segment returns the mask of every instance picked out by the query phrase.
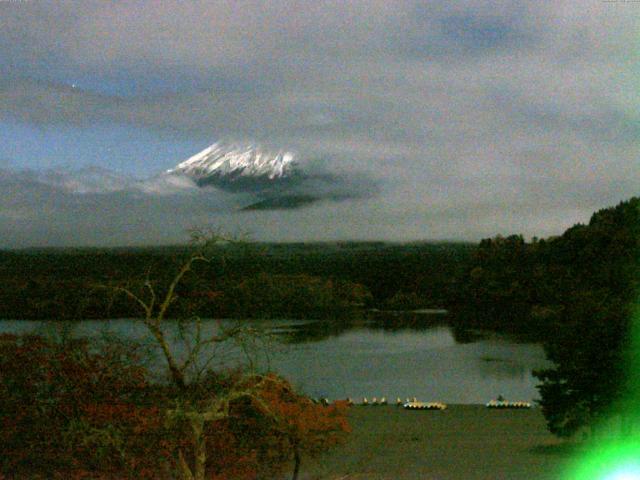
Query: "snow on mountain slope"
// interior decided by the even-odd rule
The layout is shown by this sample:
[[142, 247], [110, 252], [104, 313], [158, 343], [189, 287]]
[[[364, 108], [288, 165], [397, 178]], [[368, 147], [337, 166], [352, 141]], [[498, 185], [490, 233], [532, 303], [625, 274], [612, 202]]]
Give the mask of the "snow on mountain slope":
[[215, 143], [165, 172], [166, 177], [175, 176], [189, 179], [200, 187], [214, 187], [232, 193], [240, 193], [254, 196], [255, 201], [242, 210], [262, 210], [300, 208], [321, 200], [338, 201], [367, 197], [375, 194], [378, 186], [366, 176], [355, 172], [350, 173], [333, 171], [329, 168], [319, 168], [317, 163], [313, 169], [303, 168], [293, 153], [282, 150], [277, 152], [267, 151], [253, 145], [238, 146], [221, 143]]
[[175, 167], [165, 172], [169, 174], [180, 174], [188, 176], [201, 186], [211, 184], [228, 188], [235, 184], [239, 187], [250, 188], [252, 181], [255, 181], [254, 187], [259, 187], [272, 182], [276, 183], [282, 180], [290, 178], [301, 173], [292, 153], [284, 151], [274, 153], [262, 150], [254, 146], [238, 146], [215, 143], [197, 154], [182, 162]]

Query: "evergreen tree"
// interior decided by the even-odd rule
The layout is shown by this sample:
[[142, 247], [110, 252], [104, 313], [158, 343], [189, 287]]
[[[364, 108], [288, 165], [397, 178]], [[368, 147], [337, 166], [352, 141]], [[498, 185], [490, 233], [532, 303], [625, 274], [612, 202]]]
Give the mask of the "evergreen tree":
[[626, 396], [625, 360], [630, 346], [631, 316], [633, 303], [638, 284], [637, 279], [640, 248], [640, 198], [634, 198], [615, 207], [596, 212], [587, 226], [578, 225], [570, 229], [561, 237], [550, 242], [545, 257], [548, 271], [560, 275], [562, 279], [557, 295], [561, 303], [555, 314], [554, 331], [548, 333], [545, 349], [548, 357], [555, 365], [551, 368], [534, 373], [543, 383], [538, 387], [542, 398], [540, 402], [550, 430], [561, 436], [569, 436], [583, 427], [590, 427]]

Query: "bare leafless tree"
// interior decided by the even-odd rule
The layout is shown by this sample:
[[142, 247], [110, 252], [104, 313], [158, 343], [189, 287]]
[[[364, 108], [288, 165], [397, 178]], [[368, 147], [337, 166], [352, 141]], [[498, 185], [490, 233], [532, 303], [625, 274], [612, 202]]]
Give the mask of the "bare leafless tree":
[[167, 365], [171, 382], [179, 391], [174, 408], [168, 411], [168, 419], [173, 422], [180, 420], [185, 421], [190, 427], [194, 448], [192, 466], [188, 465], [183, 452], [179, 451], [180, 476], [184, 480], [204, 480], [207, 455], [204, 432], [205, 424], [224, 418], [229, 415], [229, 403], [242, 397], [253, 397], [257, 403], [261, 400], [254, 394], [260, 387], [260, 380], [247, 382], [247, 374], [224, 394], [212, 397], [205, 404], [192, 402], [187, 394], [190, 381], [197, 384], [200, 375], [210, 368], [215, 368], [213, 352], [216, 346], [231, 340], [235, 341], [248, 356], [250, 353], [247, 345], [254, 342], [259, 333], [251, 327], [239, 324], [230, 327], [221, 325], [214, 333], [204, 335], [201, 320], [197, 315], [189, 318], [194, 333], [187, 343], [186, 355], [181, 358], [177, 355], [169, 339], [167, 323], [170, 308], [178, 298], [177, 289], [198, 263], [210, 263], [220, 252], [220, 247], [226, 244], [239, 243], [239, 239], [213, 231], [196, 230], [191, 232], [191, 251], [186, 259], [179, 266], [164, 290], [159, 289], [151, 279], [151, 271], [147, 272], [143, 285], [137, 289], [127, 285], [113, 285], [100, 287], [110, 289], [113, 293], [123, 295], [140, 307], [143, 313], [141, 320], [147, 328], [162, 353]]

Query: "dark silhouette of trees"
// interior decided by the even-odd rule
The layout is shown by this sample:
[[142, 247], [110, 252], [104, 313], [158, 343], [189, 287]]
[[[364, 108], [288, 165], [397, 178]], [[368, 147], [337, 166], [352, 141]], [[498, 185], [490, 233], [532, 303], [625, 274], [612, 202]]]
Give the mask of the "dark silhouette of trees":
[[631, 346], [632, 318], [635, 297], [638, 292], [638, 280], [640, 253], [640, 198], [634, 198], [613, 208], [601, 210], [593, 215], [588, 225], [575, 226], [549, 244], [545, 262], [553, 262], [549, 271], [560, 274], [560, 280], [553, 302], [561, 305], [554, 312], [553, 328], [548, 331], [545, 350], [554, 367], [534, 373], [542, 382], [539, 389], [542, 398], [540, 402], [550, 430], [561, 436], [570, 436], [584, 427], [592, 427], [615, 407], [620, 411], [629, 393], [630, 377], [636, 373], [627, 370]]
[[[256, 244], [244, 243], [227, 245], [224, 258], [215, 255], [207, 262], [198, 262], [194, 267], [199, 275], [187, 275], [180, 284], [177, 301], [171, 305], [172, 312], [181, 311], [180, 315], [195, 314], [209, 318], [237, 318], [245, 315], [247, 302], [240, 302], [236, 294], [249, 284], [257, 282], [260, 276], [265, 276], [278, 288], [292, 288], [297, 278], [305, 289], [319, 283], [337, 300], [329, 309], [322, 305], [323, 290], [312, 289], [316, 301], [306, 304], [297, 301], [277, 303], [279, 296], [274, 296], [274, 302], [264, 301], [249, 312], [255, 317], [285, 315], [289, 309], [297, 316], [308, 318], [332, 318], [341, 307], [346, 312], [353, 309], [356, 303], [340, 296], [343, 286], [358, 296], [353, 287], [360, 288], [367, 307], [390, 308], [398, 298], [412, 298], [411, 307], [446, 308], [465, 299], [460, 296], [460, 282], [466, 269], [466, 263], [477, 246], [470, 244], [410, 244], [402, 245], [367, 242], [346, 242], [333, 244]], [[149, 268], [154, 272], [153, 280], [166, 286], [171, 280], [170, 276], [193, 253], [190, 246], [107, 249], [35, 249], [19, 251], [0, 251], [0, 279], [4, 287], [0, 292], [0, 317], [18, 319], [80, 319], [129, 318], [140, 315], [139, 305], [123, 295], [115, 299], [102, 289], [91, 289], [93, 285], [110, 283], [134, 287], [143, 285]]]
[[540, 404], [551, 432], [561, 436], [570, 436], [584, 427], [590, 428], [604, 418], [613, 406], [621, 402], [625, 394], [625, 353], [630, 325], [628, 308], [617, 300], [584, 293], [578, 296], [562, 310], [562, 324], [544, 345], [548, 359], [554, 363], [554, 367], [533, 373], [543, 382], [538, 386], [541, 398]]
[[458, 302], [454, 319], [458, 327], [473, 327], [527, 335], [544, 343], [547, 356], [555, 366], [535, 373], [540, 380], [541, 405], [551, 431], [562, 436], [570, 436], [580, 429], [594, 424], [628, 394], [625, 367], [629, 353], [632, 309], [638, 290], [638, 275], [640, 271], [640, 198], [633, 198], [614, 207], [601, 210], [593, 214], [587, 225], [576, 224], [560, 236], [547, 239], [536, 239], [528, 244], [518, 235], [483, 240], [475, 251], [461, 286], [462, 301]]

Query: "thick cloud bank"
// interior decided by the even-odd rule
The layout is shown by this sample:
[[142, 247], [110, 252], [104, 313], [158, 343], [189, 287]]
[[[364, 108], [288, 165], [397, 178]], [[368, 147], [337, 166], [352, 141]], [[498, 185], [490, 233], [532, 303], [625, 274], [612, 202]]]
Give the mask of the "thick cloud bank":
[[[224, 229], [231, 233], [278, 237], [291, 234], [293, 239], [303, 232], [290, 232], [279, 225], [278, 215], [270, 217], [276, 223], [258, 231], [251, 228], [256, 222], [260, 225], [264, 221], [251, 214], [250, 210], [261, 210], [262, 216], [270, 214], [264, 210], [308, 209], [311, 204], [320, 204], [320, 209], [335, 208], [332, 204], [371, 196], [376, 187], [365, 183], [363, 177], [310, 176], [284, 192], [232, 193], [210, 186], [199, 187], [190, 179], [182, 175], [161, 174], [142, 180], [132, 179], [101, 168], [88, 168], [77, 170], [49, 170], [45, 172], [0, 170], [0, 243], [3, 247], [103, 245], [159, 244], [185, 241], [188, 230], [207, 226]], [[311, 199], [295, 205], [295, 198]], [[300, 216], [305, 219], [308, 213]]]

